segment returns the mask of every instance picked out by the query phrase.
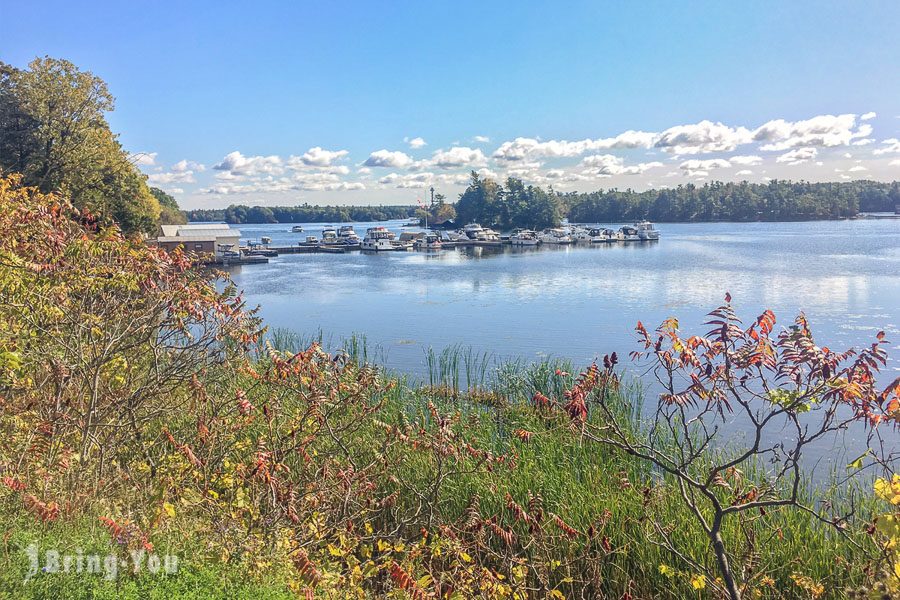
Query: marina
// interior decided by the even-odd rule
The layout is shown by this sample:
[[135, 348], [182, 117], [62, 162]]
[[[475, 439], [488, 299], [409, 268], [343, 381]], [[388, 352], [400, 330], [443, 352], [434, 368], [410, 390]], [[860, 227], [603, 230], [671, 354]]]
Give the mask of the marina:
[[[272, 234], [260, 236], [259, 240], [246, 240], [239, 250], [241, 257], [272, 257], [282, 254], [318, 253], [341, 254], [353, 251], [368, 253], [386, 252], [435, 251], [469, 247], [498, 247], [504, 246], [527, 247], [604, 244], [659, 241], [661, 235], [652, 223], [645, 221], [621, 227], [618, 231], [589, 225], [569, 224], [539, 232], [526, 229], [516, 229], [506, 235], [476, 223], [471, 223], [458, 230], [424, 229], [408, 220], [399, 225], [374, 225], [366, 228], [364, 237], [360, 238], [352, 225], [342, 225], [337, 229], [331, 225], [321, 226], [320, 236], [306, 235], [302, 241], [287, 244], [283, 238], [273, 242]], [[300, 225], [290, 228], [290, 234], [313, 230], [309, 225], [306, 230]], [[400, 232], [391, 231], [392, 226]]]

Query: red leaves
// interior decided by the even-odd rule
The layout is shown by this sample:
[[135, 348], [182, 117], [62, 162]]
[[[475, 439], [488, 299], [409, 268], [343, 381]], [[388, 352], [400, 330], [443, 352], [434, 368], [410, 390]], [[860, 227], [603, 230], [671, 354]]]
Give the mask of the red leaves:
[[1, 481], [6, 487], [15, 492], [21, 491], [25, 489], [25, 484], [17, 479], [9, 476], [3, 476]]
[[203, 463], [199, 460], [191, 449], [187, 444], [182, 444], [178, 443], [168, 430], [164, 428], [163, 433], [171, 444], [185, 456], [192, 465], [198, 468], [202, 467]]
[[238, 390], [236, 394], [236, 399], [239, 413], [244, 416], [248, 416], [252, 411], [254, 407], [249, 401], [246, 396], [245, 392], [242, 390]]
[[555, 514], [552, 514], [552, 519], [554, 524], [570, 539], [574, 539], [580, 536], [582, 534], [574, 528], [568, 525], [562, 518]]
[[26, 494], [23, 499], [26, 508], [42, 522], [48, 522], [55, 521], [59, 516], [60, 511], [59, 506], [56, 502], [50, 502], [46, 503], [31, 494]]
[[391, 579], [397, 587], [405, 591], [415, 600], [424, 600], [427, 594], [420, 588], [416, 582], [397, 562], [393, 562], [390, 567], [389, 571]]
[[321, 575], [317, 568], [310, 560], [307, 553], [300, 547], [294, 552], [293, 559], [293, 563], [295, 568], [298, 572], [303, 580], [315, 586], [321, 581]]
[[542, 393], [538, 391], [533, 395], [532, 400], [532, 404], [539, 409], [549, 409], [551, 405], [550, 399]]
[[135, 524], [130, 521], [126, 520], [120, 523], [109, 517], [101, 516], [99, 520], [109, 532], [112, 538], [118, 543], [124, 546], [128, 546], [131, 542], [135, 541], [139, 542], [140, 547], [149, 552], [153, 551], [153, 546], [146, 536]]

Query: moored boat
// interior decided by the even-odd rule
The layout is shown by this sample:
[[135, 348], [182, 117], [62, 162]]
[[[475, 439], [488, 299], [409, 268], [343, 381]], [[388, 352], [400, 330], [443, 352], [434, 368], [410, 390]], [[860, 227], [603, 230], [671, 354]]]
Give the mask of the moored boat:
[[554, 244], [561, 245], [570, 244], [574, 242], [574, 241], [563, 228], [552, 228], [543, 231], [539, 236], [540, 242], [547, 244]]
[[512, 245], [517, 246], [537, 246], [542, 242], [538, 239], [538, 235], [534, 231], [525, 229], [518, 229], [513, 231], [509, 238]]
[[618, 231], [616, 235], [616, 239], [623, 242], [640, 241], [640, 238], [638, 234], [638, 230], [632, 226], [622, 226]]
[[302, 233], [304, 228], [300, 225], [294, 225], [291, 229], [292, 234], [293, 233]]
[[413, 247], [418, 250], [436, 250], [441, 249], [442, 245], [440, 236], [437, 233], [429, 232], [413, 241]]
[[366, 234], [361, 243], [361, 249], [368, 251], [397, 251], [410, 249], [412, 246], [412, 242], [401, 242], [397, 240], [395, 234], [391, 232], [382, 226], [367, 229]]
[[652, 222], [651, 222], [645, 220], [643, 221], [636, 222], [634, 226], [637, 230], [639, 238], [644, 241], [655, 241], [660, 239], [660, 233], [654, 226]]

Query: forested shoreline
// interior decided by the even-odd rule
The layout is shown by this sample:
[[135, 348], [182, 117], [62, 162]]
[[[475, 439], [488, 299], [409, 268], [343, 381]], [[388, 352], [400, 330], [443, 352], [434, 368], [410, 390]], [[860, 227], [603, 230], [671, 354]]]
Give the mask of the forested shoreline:
[[[509, 178], [502, 184], [473, 173], [471, 182], [455, 204], [440, 204], [430, 211], [429, 222], [438, 223], [446, 220], [448, 207], [454, 208], [456, 224], [473, 221], [506, 228], [519, 227], [541, 228], [556, 225], [565, 217], [571, 222], [598, 223], [627, 222], [646, 219], [657, 222], [776, 221], [826, 220], [853, 218], [865, 212], [893, 212], [900, 203], [900, 182], [886, 183], [866, 180], [818, 183], [777, 180], [762, 184], [743, 182], [712, 182], [699, 186], [691, 184], [643, 191], [609, 189], [586, 193], [563, 193], [528, 185], [516, 178]], [[421, 210], [414, 206], [317, 206], [306, 204], [293, 207], [273, 207], [233, 205], [223, 209], [192, 210], [184, 212], [190, 221], [222, 221], [233, 224], [258, 223], [337, 222], [403, 219], [421, 214]]]

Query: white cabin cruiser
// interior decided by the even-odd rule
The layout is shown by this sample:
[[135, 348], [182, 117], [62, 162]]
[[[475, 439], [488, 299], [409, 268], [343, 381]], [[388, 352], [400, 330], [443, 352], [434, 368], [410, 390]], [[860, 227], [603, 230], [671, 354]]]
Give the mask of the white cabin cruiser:
[[660, 234], [658, 230], [654, 228], [653, 223], [645, 220], [634, 223], [634, 227], [636, 228], [640, 239], [644, 241], [654, 241], [659, 240]]
[[413, 247], [418, 250], [436, 250], [441, 249], [442, 245], [441, 238], [439, 234], [433, 232], [429, 232], [419, 237], [413, 242]]
[[638, 234], [638, 230], [634, 227], [630, 226], [622, 226], [618, 231], [616, 236], [616, 240], [625, 242], [640, 241], [640, 238]]
[[291, 232], [294, 233], [302, 233], [303, 231], [303, 229], [301, 225], [296, 225], [292, 227]]
[[408, 250], [413, 244], [396, 240], [396, 235], [382, 226], [368, 228], [361, 244], [361, 249], [371, 251], [393, 251]]
[[538, 246], [541, 242], [536, 232], [525, 229], [517, 229], [512, 232], [509, 239], [511, 244], [515, 246]]
[[323, 245], [336, 245], [339, 241], [336, 229], [332, 226], [324, 226], [322, 233], [322, 237], [320, 243]]
[[570, 244], [574, 242], [573, 238], [569, 236], [566, 230], [561, 228], [554, 228], [545, 230], [540, 234], [539, 238], [542, 243], [563, 245], [564, 244]]
[[465, 226], [462, 231], [469, 239], [473, 240], [478, 239], [478, 235], [482, 233], [484, 230], [480, 224], [476, 223], [470, 223]]
[[346, 243], [353, 244], [359, 244], [361, 240], [354, 230], [353, 225], [345, 225], [341, 226], [338, 232], [338, 238], [342, 241]]

